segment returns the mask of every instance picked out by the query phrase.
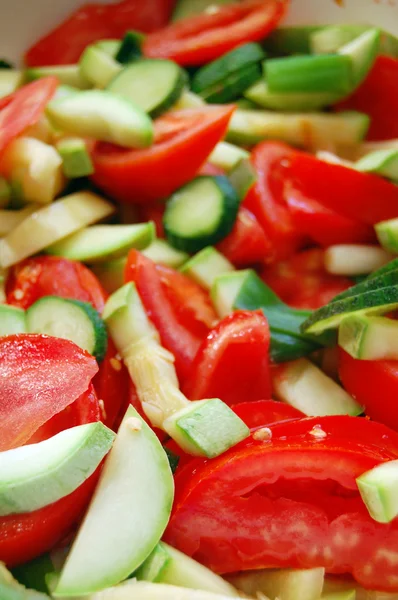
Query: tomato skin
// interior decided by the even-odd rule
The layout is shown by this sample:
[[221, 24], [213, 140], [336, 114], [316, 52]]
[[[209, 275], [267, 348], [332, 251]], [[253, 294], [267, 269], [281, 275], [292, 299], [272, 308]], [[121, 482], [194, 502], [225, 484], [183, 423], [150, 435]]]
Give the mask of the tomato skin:
[[[86, 46], [101, 39], [110, 38], [121, 38], [127, 30], [132, 29], [138, 30], [148, 33], [166, 25], [170, 16], [175, 1], [171, 0], [123, 0], [117, 3], [105, 6], [101, 4], [86, 4], [79, 8], [57, 27], [35, 43], [25, 54], [25, 63], [29, 66], [44, 66], [50, 63], [54, 65], [63, 64], [72, 64], [77, 62]], [[64, 40], [68, 40], [67, 45]]]
[[398, 125], [396, 117], [398, 109], [398, 59], [387, 56], [378, 56], [373, 67], [365, 80], [359, 88], [348, 98], [339, 104], [338, 108], [342, 110], [355, 110], [367, 113], [370, 117], [370, 127], [367, 135], [367, 139], [377, 141], [393, 139], [398, 137]]
[[[353, 417], [341, 416], [304, 419], [271, 425], [272, 438], [266, 442], [249, 439], [214, 460], [195, 459], [175, 474], [176, 496], [172, 515], [164, 540], [220, 573], [271, 567], [308, 568], [324, 566], [327, 572], [352, 574], [361, 585], [388, 591], [396, 591], [395, 566], [383, 559], [383, 552], [393, 551], [398, 538], [398, 520], [388, 524], [379, 524], [372, 520], [359, 495], [355, 479], [369, 468], [398, 456], [398, 436], [386, 427], [370, 421]], [[314, 426], [321, 427], [327, 436], [319, 440], [313, 436]]]
[[289, 2], [285, 0], [246, 0], [242, 2], [220, 7], [218, 11], [213, 14], [202, 14], [184, 19], [179, 22], [171, 24], [158, 32], [151, 34], [144, 40], [143, 49], [145, 55], [149, 57], [168, 58], [173, 60], [182, 65], [201, 65], [217, 58], [240, 44], [251, 41], [260, 41], [275, 28], [285, 13]]
[[296, 152], [286, 159], [285, 176], [302, 196], [315, 200], [322, 205], [348, 218], [353, 219], [368, 225], [373, 225], [381, 221], [398, 217], [398, 187], [375, 174], [363, 173], [339, 164], [328, 163], [308, 154]]
[[353, 285], [352, 281], [347, 278], [328, 274], [324, 267], [324, 251], [318, 248], [302, 251], [285, 260], [274, 265], [266, 266], [261, 274], [262, 278], [284, 302], [295, 308], [304, 309], [316, 309], [327, 303], [339, 293], [344, 291]]
[[[125, 282], [134, 281], [149, 317], [159, 332], [162, 343], [174, 356], [177, 373], [181, 383], [189, 375], [192, 363], [202, 339], [198, 334], [197, 330], [193, 331], [187, 328], [181, 321], [177, 311], [170, 301], [162, 284], [161, 277], [156, 265], [149, 259], [133, 248], [129, 253], [125, 273]], [[186, 311], [183, 306], [180, 310]]]
[[296, 230], [292, 217], [284, 200], [283, 193], [285, 179], [284, 166], [286, 159], [298, 151], [283, 143], [266, 141], [257, 145], [253, 150], [251, 156], [251, 161], [257, 174], [257, 181], [248, 193], [242, 205], [252, 212], [264, 230], [265, 234], [272, 244], [273, 256], [268, 258], [279, 259], [287, 257], [303, 244], [304, 236]]
[[193, 362], [191, 372], [185, 383], [184, 392], [190, 400], [196, 400], [216, 397], [221, 399], [229, 405], [244, 401], [254, 401], [271, 396], [271, 385], [269, 369], [269, 353], [270, 335], [268, 323], [261, 311], [237, 311], [222, 320], [215, 328], [211, 330], [199, 349]]
[[95, 183], [112, 197], [120, 201], [133, 204], [150, 203], [167, 198], [170, 194], [193, 178], [214, 147], [224, 136], [229, 120], [234, 110], [233, 106], [214, 106], [197, 109], [186, 109], [165, 114], [155, 121], [155, 144], [151, 148], [140, 150], [128, 150], [100, 142], [95, 147], [92, 156], [96, 173], [91, 177]]
[[4, 99], [0, 107], [0, 154], [8, 144], [30, 126], [34, 125], [40, 118], [44, 111], [46, 105], [55, 92], [58, 82], [55, 77], [49, 76], [40, 79], [36, 81], [31, 82]]
[[272, 245], [255, 216], [247, 209], [242, 206], [239, 210], [234, 226], [230, 234], [226, 237], [217, 245], [217, 249], [238, 268], [250, 266], [266, 261], [269, 256], [272, 256]]
[[398, 361], [390, 360], [373, 361], [356, 359], [352, 357], [341, 348], [339, 348], [339, 375], [344, 387], [365, 409], [366, 414], [373, 419], [398, 431]]
[[276, 423], [303, 418], [305, 415], [295, 408], [285, 403], [273, 400], [257, 400], [257, 401], [237, 403], [230, 408], [239, 416], [252, 431], [264, 427], [268, 427]]

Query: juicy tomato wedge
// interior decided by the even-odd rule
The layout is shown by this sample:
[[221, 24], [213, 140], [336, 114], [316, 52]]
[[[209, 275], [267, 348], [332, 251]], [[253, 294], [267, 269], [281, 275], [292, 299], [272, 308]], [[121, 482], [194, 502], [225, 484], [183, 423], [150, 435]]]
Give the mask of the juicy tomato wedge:
[[233, 405], [232, 409], [245, 423], [252, 431], [275, 424], [275, 423], [299, 419], [306, 416], [297, 409], [285, 403], [273, 400], [258, 400], [253, 402], [243, 402]]
[[[208, 315], [208, 306], [206, 305], [204, 314], [200, 312], [202, 307], [203, 290], [196, 286], [191, 298], [193, 289], [191, 281], [183, 276], [187, 286], [187, 295], [181, 286], [182, 279], [178, 276], [180, 289], [173, 290], [170, 284], [170, 269], [168, 273], [169, 281], [166, 285], [162, 282], [162, 276], [164, 281], [166, 272], [164, 268], [159, 271], [156, 264], [133, 248], [129, 253], [125, 273], [125, 281], [134, 281], [148, 315], [160, 334], [162, 344], [174, 355], [176, 369], [180, 381], [184, 381], [191, 372], [191, 365], [204, 336], [198, 334], [198, 314], [201, 315], [203, 325], [203, 314]], [[187, 326], [187, 318], [189, 313], [191, 315], [189, 320], [191, 327]]]
[[[64, 298], [71, 298], [91, 303], [101, 314], [105, 304], [107, 296], [95, 275], [86, 267], [80, 263], [62, 258], [47, 256], [40, 256], [23, 261], [11, 269], [7, 282], [7, 303], [25, 309], [42, 297], [48, 295], [57, 295]], [[102, 419], [107, 426], [112, 427], [117, 416], [128, 395], [128, 389], [129, 375], [124, 365], [117, 358], [117, 351], [111, 339], [108, 339], [108, 346], [106, 355], [93, 381], [98, 397], [103, 403], [101, 414]]]
[[76, 63], [87, 45], [106, 38], [121, 38], [127, 30], [133, 29], [148, 33], [166, 25], [170, 16], [175, 0], [123, 0], [115, 4], [106, 5], [97, 3], [84, 5], [78, 9], [62, 23], [33, 45], [25, 55], [25, 63], [29, 66], [44, 66], [50, 63], [54, 65]]
[[[164, 540], [220, 573], [272, 567], [307, 568], [324, 566], [328, 573], [349, 573], [363, 586], [388, 591], [396, 591], [396, 565], [384, 558], [396, 550], [398, 538], [398, 520], [382, 525], [371, 518], [358, 492], [356, 478], [375, 465], [398, 457], [398, 435], [383, 425], [354, 417], [340, 416], [303, 419], [272, 425], [269, 441], [260, 441], [250, 438], [214, 460], [193, 459], [175, 475], [176, 495], [173, 513]], [[321, 430], [326, 434], [322, 439], [313, 434]]]
[[252, 401], [271, 397], [271, 386], [269, 368], [269, 354], [270, 334], [267, 320], [260, 311], [237, 311], [222, 320], [208, 335], [199, 349], [192, 366], [191, 372], [183, 389], [189, 399], [194, 400], [217, 397], [229, 405], [238, 403], [244, 400]]
[[285, 168], [285, 176], [296, 190], [304, 197], [316, 200], [321, 205], [346, 217], [369, 225], [373, 225], [381, 221], [398, 217], [398, 187], [382, 178], [376, 175], [361, 172], [342, 165], [329, 163], [318, 159], [313, 155], [297, 152], [292, 154], [286, 159]]
[[24, 334], [0, 338], [0, 421], [1, 432], [0, 439], [0, 452], [23, 444], [45, 423], [52, 417], [74, 402], [79, 396], [85, 392], [98, 369], [95, 359], [86, 352], [68, 340], [33, 334]]
[[346, 110], [355, 110], [367, 113], [370, 117], [370, 127], [367, 135], [367, 139], [377, 141], [398, 138], [398, 123], [395, 116], [398, 110], [398, 59], [387, 56], [378, 56], [373, 67], [365, 80], [359, 88], [348, 98], [339, 104], [339, 109]]
[[364, 408], [367, 415], [373, 419], [385, 424], [398, 431], [398, 361], [392, 360], [369, 361], [355, 359], [339, 347], [339, 375], [345, 388]]
[[151, 148], [140, 150], [128, 150], [106, 143], [99, 143], [94, 147], [93, 156], [95, 171], [92, 179], [99, 187], [118, 200], [130, 203], [145, 203], [167, 198], [170, 194], [193, 178], [214, 147], [224, 136], [229, 120], [234, 110], [234, 106], [208, 106], [200, 109], [190, 109], [172, 112], [160, 117], [155, 123], [155, 143]]
[[221, 7], [212, 14], [202, 14], [184, 19], [179, 22], [171, 24], [158, 32], [150, 34], [145, 40], [143, 46], [144, 54], [149, 57], [169, 58], [182, 65], [201, 65], [217, 58], [240, 44], [251, 41], [260, 41], [275, 28], [284, 15], [288, 5], [288, 0], [245, 0], [233, 4]]
[[266, 141], [261, 143], [254, 148], [251, 155], [251, 161], [257, 173], [257, 181], [247, 194], [243, 204], [247, 209], [253, 213], [264, 230], [272, 245], [274, 259], [287, 257], [303, 243], [303, 235], [297, 232], [292, 217], [283, 197], [283, 191], [285, 178], [284, 169], [285, 162], [289, 156], [294, 155], [297, 151], [283, 143]]
[[30, 126], [34, 125], [40, 119], [47, 104], [55, 92], [58, 82], [57, 78], [49, 76], [28, 84], [24, 86], [2, 101], [0, 108], [0, 154], [8, 144]]
[[324, 251], [320, 249], [312, 249], [297, 253], [290, 258], [277, 264], [265, 267], [261, 275], [263, 279], [285, 303], [293, 307], [301, 309], [316, 309], [326, 304], [339, 293], [351, 287], [354, 283], [349, 279], [344, 277], [332, 275], [326, 272], [324, 266]]
[[221, 241], [217, 246], [219, 251], [238, 268], [242, 268], [266, 261], [269, 256], [272, 256], [272, 245], [265, 232], [254, 215], [246, 208], [240, 207], [234, 226], [230, 234]]
[[365, 224], [356, 219], [351, 219], [336, 212], [330, 208], [324, 206], [312, 198], [305, 197], [299, 190], [295, 189], [290, 181], [286, 181], [284, 189], [284, 198], [289, 209], [295, 226], [298, 231], [308, 236], [310, 240], [324, 247], [336, 244], [349, 244], [374, 242], [376, 238], [374, 230], [371, 226]]

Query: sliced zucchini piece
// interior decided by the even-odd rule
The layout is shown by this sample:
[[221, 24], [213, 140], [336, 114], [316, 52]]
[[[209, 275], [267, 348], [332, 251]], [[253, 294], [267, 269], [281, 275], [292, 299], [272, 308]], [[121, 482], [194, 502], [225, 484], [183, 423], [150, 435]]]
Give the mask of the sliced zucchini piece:
[[187, 75], [174, 61], [158, 59], [140, 59], [125, 67], [107, 86], [108, 91], [126, 98], [154, 118], [165, 112], [177, 102], [183, 91], [187, 81]]
[[265, 139], [278, 139], [297, 146], [312, 150], [325, 148], [331, 145], [353, 145], [361, 141], [365, 136], [369, 126], [369, 117], [363, 113], [352, 111], [342, 112], [337, 114], [331, 113], [277, 113], [269, 111], [237, 109], [232, 116], [229, 125], [227, 139], [234, 143], [246, 145], [253, 145]]
[[395, 519], [398, 515], [398, 460], [392, 460], [378, 465], [369, 471], [357, 478], [357, 485], [363, 500], [372, 518], [378, 522], [383, 523], [388, 523]]
[[110, 54], [105, 51], [98, 44], [88, 46], [80, 58], [79, 65], [81, 77], [89, 82], [93, 86], [100, 88], [105, 88], [108, 84], [122, 69], [121, 64]]
[[353, 80], [354, 88], [360, 85], [367, 75], [373, 65], [378, 53], [380, 46], [381, 31], [377, 29], [369, 29], [353, 40], [338, 49], [338, 55], [350, 58], [351, 62]]
[[104, 90], [89, 90], [77, 93], [49, 103], [46, 110], [48, 117], [53, 124], [66, 132], [85, 137], [91, 137], [97, 140], [109, 142], [123, 146], [137, 148], [150, 146], [153, 141], [153, 125], [151, 119], [139, 108], [125, 98]]
[[89, 227], [76, 232], [56, 243], [50, 246], [46, 250], [48, 253], [67, 258], [84, 262], [93, 263], [118, 258], [126, 255], [131, 248], [143, 249], [149, 245], [155, 236], [155, 230], [154, 223], [150, 221], [146, 223], [127, 225], [98, 225]]
[[0, 266], [8, 267], [44, 249], [52, 244], [85, 227], [110, 215], [115, 211], [114, 206], [99, 196], [90, 192], [79, 192], [62, 198], [51, 204], [33, 212], [28, 216], [0, 241]]
[[378, 246], [361, 244], [341, 244], [328, 247], [325, 251], [324, 256], [324, 263], [326, 271], [332, 274], [338, 275], [353, 276], [370, 273], [389, 263], [393, 257], [390, 253]]
[[176, 269], [185, 263], [189, 258], [189, 254], [176, 249], [165, 240], [161, 239], [154, 239], [147, 247], [142, 250], [142, 254], [151, 259], [153, 262]]
[[215, 248], [211, 246], [203, 249], [190, 259], [181, 267], [180, 271], [187, 275], [205, 289], [210, 290], [217, 277], [224, 274], [235, 270], [233, 265]]
[[316, 93], [312, 92], [290, 93], [271, 93], [265, 81], [260, 81], [244, 91], [245, 98], [264, 108], [269, 109], [283, 111], [313, 111], [335, 103], [339, 96], [334, 93], [328, 92], [320, 92]]
[[0, 516], [31, 512], [53, 503], [70, 494], [90, 477], [112, 446], [115, 434], [99, 421], [67, 429], [44, 441], [15, 448], [1, 453], [0, 470]]
[[398, 323], [391, 319], [383, 317], [373, 317], [359, 316], [351, 315], [342, 320], [339, 329], [338, 342], [341, 347], [353, 357], [364, 360], [394, 360], [398, 359]]
[[214, 149], [208, 158], [208, 161], [212, 164], [228, 172], [232, 170], [242, 159], [248, 159], [250, 156], [249, 152], [239, 147], [227, 142], [219, 142]]
[[85, 142], [82, 138], [69, 138], [62, 138], [56, 145], [56, 148], [62, 159], [62, 166], [65, 176], [71, 179], [88, 176], [94, 173], [94, 169], [93, 164]]
[[102, 361], [105, 355], [107, 347], [107, 330], [98, 312], [88, 303], [76, 300], [61, 298], [57, 296], [45, 296], [35, 302], [26, 312], [26, 325], [29, 333], [40, 333], [60, 338], [68, 339], [94, 356], [98, 362]]
[[125, 35], [115, 56], [116, 61], [122, 64], [125, 64], [133, 61], [141, 57], [142, 55], [141, 47], [144, 39], [145, 39], [145, 35], [138, 31], [127, 31]]
[[239, 199], [235, 190], [227, 178], [223, 176], [200, 176], [184, 186], [174, 193], [167, 203], [163, 221], [166, 235], [169, 242], [176, 248], [183, 251], [193, 253], [209, 245], [213, 245], [230, 233], [234, 224], [239, 206]]
[[360, 171], [374, 173], [393, 180], [398, 181], [398, 148], [394, 148], [392, 149], [383, 149], [372, 152], [364, 156], [355, 163], [355, 168]]
[[274, 393], [278, 399], [296, 408], [308, 416], [342, 415], [346, 414], [355, 416], [363, 413], [363, 408], [339, 385], [316, 366], [307, 359], [302, 358], [295, 361], [284, 363], [278, 366], [273, 374], [273, 381]]
[[90, 81], [85, 78], [79, 65], [77, 64], [71, 64], [69, 65], [58, 65], [42, 67], [37, 67], [27, 68], [25, 71], [25, 77], [26, 81], [31, 81], [48, 76], [55, 76], [59, 80], [60, 84], [70, 86], [79, 89], [87, 89], [91, 87]]
[[25, 311], [17, 307], [11, 306], [7, 304], [0, 304], [0, 336], [5, 336], [14, 334], [27, 333]]
[[246, 572], [233, 576], [228, 577], [229, 581], [237, 588], [247, 594], [254, 597], [259, 593], [263, 594], [272, 599], [279, 598], [279, 600], [319, 600], [323, 589], [325, 569], [320, 567], [309, 569], [265, 569]]
[[14, 92], [23, 84], [24, 80], [24, 75], [23, 71], [5, 68], [0, 68], [0, 98], [8, 95]]

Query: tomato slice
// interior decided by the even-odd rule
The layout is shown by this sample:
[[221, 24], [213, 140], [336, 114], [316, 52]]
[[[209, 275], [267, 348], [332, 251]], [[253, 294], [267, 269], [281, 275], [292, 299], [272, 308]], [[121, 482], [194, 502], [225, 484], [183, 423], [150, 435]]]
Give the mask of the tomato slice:
[[222, 320], [208, 335], [200, 347], [193, 363], [191, 372], [183, 389], [188, 398], [194, 400], [217, 397], [230, 405], [246, 400], [252, 401], [271, 397], [271, 386], [269, 368], [269, 354], [270, 334], [267, 320], [261, 311], [237, 311]]
[[35, 124], [40, 118], [43, 113], [45, 107], [55, 92], [59, 81], [54, 77], [45, 77], [26, 85], [12, 94], [0, 108], [0, 153], [15, 138], [21, 134], [27, 128]]
[[148, 33], [166, 25], [173, 7], [174, 0], [123, 0], [115, 4], [106, 5], [97, 3], [84, 5], [78, 9], [62, 23], [33, 45], [25, 55], [25, 63], [29, 66], [44, 66], [50, 63], [54, 65], [76, 63], [79, 59], [86, 46], [104, 38], [121, 38], [127, 30], [134, 29]]
[[[351, 573], [362, 586], [397, 592], [396, 565], [384, 558], [396, 549], [398, 537], [398, 520], [385, 524], [377, 523], [371, 519], [357, 489], [355, 478], [376, 464], [398, 458], [398, 437], [395, 432], [377, 423], [353, 417], [340, 416], [304, 419], [271, 425], [271, 438], [266, 441], [257, 441], [252, 438], [213, 460], [195, 459], [178, 471], [175, 478], [176, 495], [173, 513], [164, 540], [220, 573], [272, 567], [307, 568], [324, 566], [329, 573]], [[324, 438], [316, 437], [323, 430]]]
[[218, 250], [238, 268], [251, 266], [264, 261], [273, 254], [272, 245], [256, 218], [250, 211], [243, 207], [240, 207], [234, 226], [230, 234], [217, 245]]
[[201, 65], [217, 58], [240, 44], [251, 41], [260, 41], [276, 27], [284, 15], [288, 5], [288, 0], [244, 0], [239, 3], [223, 6], [213, 13], [203, 14], [187, 18], [149, 35], [144, 42], [143, 46], [144, 54], [149, 57], [169, 58], [183, 65]]
[[370, 127], [367, 135], [367, 139], [377, 141], [398, 138], [398, 123], [396, 117], [398, 110], [398, 59], [387, 56], [378, 56], [373, 67], [365, 80], [352, 96], [340, 103], [338, 107], [342, 110], [355, 110], [367, 113], [370, 117]]
[[253, 213], [264, 230], [272, 245], [274, 259], [287, 257], [303, 243], [305, 237], [297, 231], [291, 215], [285, 202], [283, 193], [285, 178], [284, 168], [287, 158], [298, 152], [284, 143], [265, 141], [256, 146], [252, 152], [251, 161], [257, 173], [257, 181], [248, 193], [244, 201], [243, 206]]
[[[192, 362], [202, 341], [204, 331], [209, 332], [204, 320], [209, 317], [210, 304], [204, 303], [203, 299], [205, 292], [183, 275], [177, 273], [170, 278], [171, 270], [159, 269], [157, 265], [133, 248], [129, 253], [125, 274], [125, 281], [134, 281], [149, 317], [159, 332], [163, 345], [174, 355], [176, 368], [180, 381], [184, 381], [190, 374]], [[174, 289], [175, 281], [177, 285]]]
[[369, 225], [373, 225], [381, 221], [398, 217], [398, 187], [382, 178], [376, 175], [360, 172], [342, 165], [329, 163], [318, 159], [310, 154], [295, 152], [286, 159], [285, 172], [285, 178], [289, 180], [294, 188], [305, 198], [313, 199], [323, 206], [346, 217]]
[[177, 189], [192, 179], [214, 147], [224, 136], [229, 120], [234, 110], [234, 106], [209, 106], [199, 109], [190, 109], [172, 112], [161, 117], [155, 122], [156, 138], [155, 146], [142, 150], [127, 150], [105, 143], [99, 143], [94, 147], [93, 156], [95, 172], [92, 178], [95, 183], [112, 197], [128, 203], [145, 203], [164, 199]]
[[232, 409], [245, 423], [252, 431], [256, 430], [263, 427], [268, 427], [276, 423], [281, 422], [299, 419], [306, 416], [297, 409], [285, 403], [273, 400], [258, 400], [253, 402], [243, 402], [233, 405]]
[[324, 251], [320, 249], [312, 249], [297, 253], [288, 259], [264, 268], [261, 275], [263, 279], [285, 303], [293, 307], [303, 309], [316, 309], [326, 304], [339, 293], [351, 287], [354, 283], [349, 279], [344, 277], [332, 275], [326, 272], [324, 266]]
[[73, 343], [67, 340], [34, 334], [0, 337], [0, 420], [1, 426], [0, 451], [16, 447], [26, 442], [38, 428], [77, 399], [88, 387], [98, 369], [95, 359]]

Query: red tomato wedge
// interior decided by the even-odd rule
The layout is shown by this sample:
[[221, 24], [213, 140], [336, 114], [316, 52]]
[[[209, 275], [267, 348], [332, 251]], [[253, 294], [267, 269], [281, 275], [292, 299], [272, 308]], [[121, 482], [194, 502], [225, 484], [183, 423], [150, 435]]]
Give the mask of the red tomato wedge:
[[[47, 256], [40, 256], [23, 261], [11, 269], [7, 282], [7, 303], [26, 309], [42, 296], [53, 295], [89, 302], [101, 313], [105, 304], [107, 296], [95, 275], [85, 266], [77, 262], [62, 258]], [[108, 339], [108, 346], [106, 356], [100, 365], [98, 373], [94, 377], [93, 383], [99, 399], [103, 401], [103, 407], [101, 411], [101, 418], [107, 426], [112, 427], [116, 417], [127, 399], [129, 378], [128, 372], [122, 362], [116, 358], [117, 351], [111, 339]]]
[[398, 217], [398, 187], [378, 176], [360, 172], [342, 165], [329, 163], [318, 159], [310, 154], [296, 152], [291, 154], [286, 161], [285, 172], [285, 177], [303, 197], [313, 199], [323, 206], [346, 217], [369, 225], [373, 225], [381, 221]]
[[93, 180], [99, 187], [118, 200], [130, 203], [143, 203], [164, 199], [195, 176], [200, 167], [217, 143], [223, 138], [230, 118], [234, 110], [234, 106], [208, 106], [200, 109], [190, 109], [172, 112], [160, 117], [155, 123], [156, 139], [153, 147], [141, 150], [128, 150], [105, 143], [99, 143], [94, 147], [93, 156], [95, 171]]
[[217, 249], [238, 268], [242, 268], [266, 261], [269, 256], [272, 256], [272, 245], [256, 218], [250, 211], [240, 206], [234, 226], [230, 234], [226, 237], [217, 245]]
[[340, 348], [339, 353], [339, 375], [345, 388], [365, 409], [366, 415], [398, 431], [398, 361], [390, 360], [371, 361], [355, 359]]
[[68, 340], [33, 334], [6, 336], [0, 339], [0, 420], [1, 426], [0, 451], [16, 447], [26, 442], [40, 426], [76, 400], [88, 387], [98, 368], [95, 359]]
[[377, 141], [398, 138], [398, 123], [396, 116], [398, 109], [398, 59], [387, 56], [378, 56], [373, 67], [366, 79], [353, 95], [339, 104], [339, 109], [346, 110], [355, 110], [367, 113], [370, 117], [370, 127], [367, 135], [367, 139]]
[[[350, 573], [361, 585], [387, 591], [397, 591], [396, 565], [385, 557], [395, 554], [398, 541], [398, 520], [382, 525], [372, 520], [359, 494], [355, 480], [362, 473], [378, 464], [398, 457], [398, 437], [395, 432], [377, 423], [353, 417], [339, 416], [296, 420], [271, 426], [272, 438], [267, 441], [247, 440], [214, 460], [193, 460], [175, 474], [176, 494], [173, 512], [164, 540], [220, 573], [271, 567], [307, 568], [324, 566], [329, 573]], [[324, 432], [324, 438], [317, 437], [320, 431]]]
[[0, 108], [0, 154], [7, 145], [27, 128], [35, 124], [40, 118], [47, 104], [55, 92], [59, 81], [54, 77], [46, 77], [28, 84], [15, 92], [4, 102]]
[[286, 11], [288, 4], [288, 0], [243, 0], [243, 1], [221, 7], [212, 14], [202, 14], [184, 19], [179, 22], [171, 24], [158, 32], [150, 34], [145, 40], [143, 46], [144, 54], [149, 57], [169, 58], [183, 65], [201, 65], [217, 58], [240, 44], [251, 41], [260, 41], [276, 27]]
[[65, 64], [77, 62], [86, 46], [104, 38], [121, 38], [127, 30], [134, 29], [148, 33], [166, 25], [174, 4], [174, 0], [123, 0], [120, 2], [107, 5], [96, 3], [83, 5], [62, 23], [33, 45], [25, 55], [25, 63], [29, 66], [39, 66]]
[[277, 423], [292, 420], [297, 420], [306, 416], [297, 409], [285, 403], [273, 400], [258, 400], [253, 402], [244, 402], [233, 405], [232, 409], [245, 423], [252, 431], [264, 427], [268, 427]]
[[[192, 312], [187, 306], [192, 307], [194, 302], [203, 297], [203, 291], [197, 286], [196, 290], [200, 289], [197, 298], [186, 295], [185, 300], [181, 295], [181, 291], [174, 294], [175, 299], [179, 294], [181, 300], [176, 303], [170, 300], [170, 296], [162, 283], [162, 275], [165, 271], [159, 271], [154, 263], [135, 249], [129, 252], [125, 275], [125, 281], [134, 281], [149, 317], [159, 332], [162, 343], [174, 356], [177, 373], [180, 381], [184, 381], [190, 373], [193, 360], [204, 336], [198, 334], [197, 327], [198, 323], [197, 318], [193, 315], [194, 323], [193, 327], [187, 327], [187, 312]], [[187, 278], [187, 289], [192, 290], [191, 281]], [[189, 323], [192, 325], [192, 315]]]
[[194, 400], [217, 397], [230, 405], [240, 402], [258, 400], [271, 397], [271, 385], [269, 369], [269, 354], [270, 334], [267, 320], [260, 311], [237, 311], [222, 320], [208, 335], [199, 349], [193, 363], [191, 372], [184, 387], [184, 392], [190, 400]]
[[348, 278], [332, 275], [326, 272], [324, 266], [324, 251], [320, 249], [312, 249], [297, 253], [288, 259], [264, 268], [261, 275], [263, 279], [284, 302], [293, 307], [303, 309], [316, 309], [326, 304], [336, 295], [352, 286], [353, 282]]
[[265, 141], [256, 146], [252, 152], [251, 161], [257, 173], [257, 181], [246, 196], [243, 205], [252, 212], [264, 230], [272, 245], [273, 258], [283, 258], [290, 255], [294, 251], [303, 243], [304, 236], [298, 232], [294, 224], [292, 217], [284, 200], [283, 192], [285, 179], [284, 168], [287, 158], [298, 152], [284, 143]]

